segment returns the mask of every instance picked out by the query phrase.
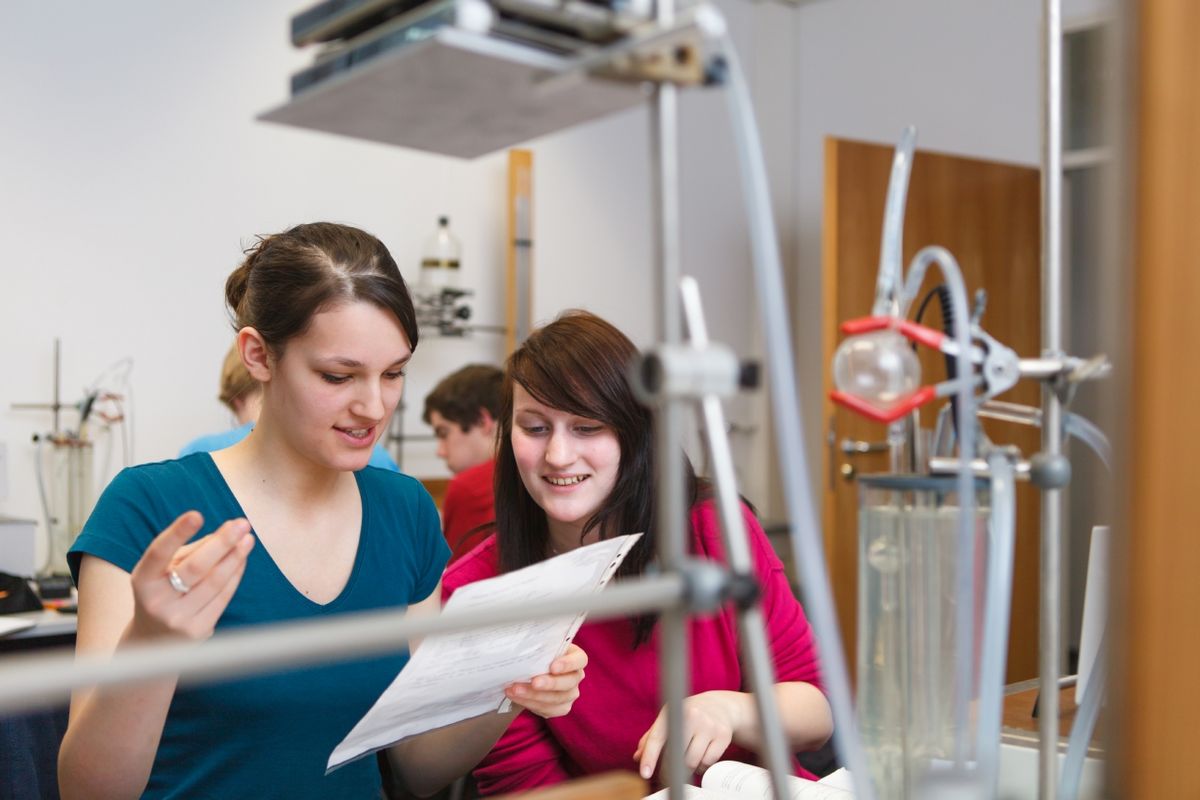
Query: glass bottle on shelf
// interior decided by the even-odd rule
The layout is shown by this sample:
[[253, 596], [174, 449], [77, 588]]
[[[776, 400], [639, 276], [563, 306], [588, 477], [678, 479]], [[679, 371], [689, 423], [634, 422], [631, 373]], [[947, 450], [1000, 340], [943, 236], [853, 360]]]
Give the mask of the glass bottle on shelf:
[[435, 233], [427, 239], [422, 250], [420, 284], [424, 289], [437, 291], [447, 287], [457, 286], [461, 249], [459, 241], [449, 230], [449, 218], [441, 215], [438, 219], [438, 227]]

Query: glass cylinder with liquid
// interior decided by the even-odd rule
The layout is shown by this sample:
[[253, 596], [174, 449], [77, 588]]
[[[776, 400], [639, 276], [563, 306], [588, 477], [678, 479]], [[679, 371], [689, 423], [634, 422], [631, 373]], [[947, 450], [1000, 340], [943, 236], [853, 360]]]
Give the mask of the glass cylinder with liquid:
[[[860, 475], [857, 668], [857, 718], [879, 798], [919, 798], [919, 785], [934, 770], [950, 765], [956, 758], [959, 740], [974, 741], [974, 731], [956, 731], [955, 709], [959, 632], [956, 620], [959, 540], [956, 476], [900, 475]], [[973, 592], [965, 601], [972, 605], [972, 619], [978, 619], [983, 603], [989, 497], [985, 481], [976, 481]], [[977, 696], [979, 648], [972, 646], [971, 684], [965, 693], [973, 701]], [[968, 633], [975, 643], [979, 630]]]
[[426, 290], [439, 290], [443, 288], [457, 286], [460, 263], [461, 247], [457, 238], [450, 232], [448, 216], [441, 216], [438, 220], [438, 227], [435, 233], [427, 239], [423, 247], [421, 257], [420, 287]]

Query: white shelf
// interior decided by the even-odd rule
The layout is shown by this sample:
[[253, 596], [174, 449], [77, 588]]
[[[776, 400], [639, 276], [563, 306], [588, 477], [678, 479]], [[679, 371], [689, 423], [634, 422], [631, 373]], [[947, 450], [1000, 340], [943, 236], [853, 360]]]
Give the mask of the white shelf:
[[464, 158], [474, 158], [637, 105], [647, 98], [640, 85], [592, 79], [581, 74], [566, 80], [556, 77], [569, 71], [573, 62], [525, 46], [448, 26], [424, 41], [409, 44], [296, 96], [292, 100], [259, 116], [262, 120]]

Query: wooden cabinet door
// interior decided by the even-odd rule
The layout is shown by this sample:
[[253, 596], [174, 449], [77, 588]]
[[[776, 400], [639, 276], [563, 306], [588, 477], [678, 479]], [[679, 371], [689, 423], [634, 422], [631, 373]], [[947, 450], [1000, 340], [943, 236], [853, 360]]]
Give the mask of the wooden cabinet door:
[[[969, 295], [986, 289], [988, 302], [981, 324], [991, 335], [1024, 357], [1040, 355], [1040, 172], [1035, 168], [918, 151], [914, 159], [905, 216], [903, 256], [905, 267], [919, 249], [934, 244], [946, 247], [960, 263]], [[894, 147], [830, 138], [826, 140], [823, 239], [823, 344], [826, 369], [825, 398], [833, 387], [830, 365], [840, 339], [839, 322], [871, 313], [879, 258], [884, 206]], [[826, 557], [848, 660], [854, 665], [857, 603], [857, 475], [888, 471], [886, 452], [848, 455], [841, 451], [842, 441], [883, 442], [887, 428], [833, 405], [827, 398], [823, 515]], [[1039, 498], [1030, 485], [1018, 484], [1016, 546], [1007, 682], [1033, 678], [1037, 674], [1038, 622]], [[994, 442], [1016, 444], [1027, 457], [1038, 450], [1040, 438], [1037, 430], [1004, 423], [986, 423], [985, 428]], [[947, 378], [942, 355], [921, 347], [922, 383], [935, 383]], [[1040, 404], [1039, 386], [1024, 381], [999, 399], [1032, 405]], [[941, 329], [941, 310], [934, 301], [922, 317], [923, 324]], [[936, 267], [932, 267], [916, 302], [943, 279]], [[922, 426], [933, 428], [935, 407], [922, 411]]]

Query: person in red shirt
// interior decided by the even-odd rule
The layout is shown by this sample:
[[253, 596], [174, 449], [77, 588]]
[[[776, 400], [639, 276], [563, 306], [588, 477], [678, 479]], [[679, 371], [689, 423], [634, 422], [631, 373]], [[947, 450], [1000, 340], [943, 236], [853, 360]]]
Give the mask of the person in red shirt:
[[425, 399], [423, 420], [433, 427], [438, 443], [437, 453], [454, 475], [448, 486], [442, 507], [443, 533], [452, 551], [449, 563], [453, 563], [472, 549], [490, 533], [487, 527], [494, 519], [493, 485], [496, 421], [499, 412], [503, 372], [492, 365], [473, 364], [462, 368], [442, 379]]
[[[598, 540], [627, 533], [644, 532], [620, 566], [617, 577], [634, 577], [653, 569], [656, 547], [656, 483], [652, 413], [634, 398], [625, 373], [637, 350], [624, 334], [594, 314], [570, 311], [532, 334], [508, 360], [498, 422], [494, 534], [447, 569], [442, 579], [445, 598], [464, 585], [514, 570]], [[522, 713], [473, 772], [481, 795], [521, 791], [603, 771], [637, 769], [645, 779], [655, 776], [667, 732], [659, 688], [659, 627], [654, 613], [634, 617], [585, 623], [574, 639], [589, 655], [587, 687], [568, 715], [550, 721]], [[757, 715], [740, 660], [735, 613], [728, 606], [718, 614], [689, 620], [690, 694], [685, 701], [687, 768], [701, 773], [720, 758], [755, 762], [759, 743]], [[774, 696], [792, 752], [818, 749], [832, 734], [832, 714], [821, 687], [817, 647], [802, 608], [790, 589], [782, 566], [751, 508], [742, 506], [775, 673]], [[722, 562], [726, 559], [710, 485], [696, 477], [688, 463], [689, 549], [696, 557]], [[813, 777], [795, 763], [797, 774]]]

